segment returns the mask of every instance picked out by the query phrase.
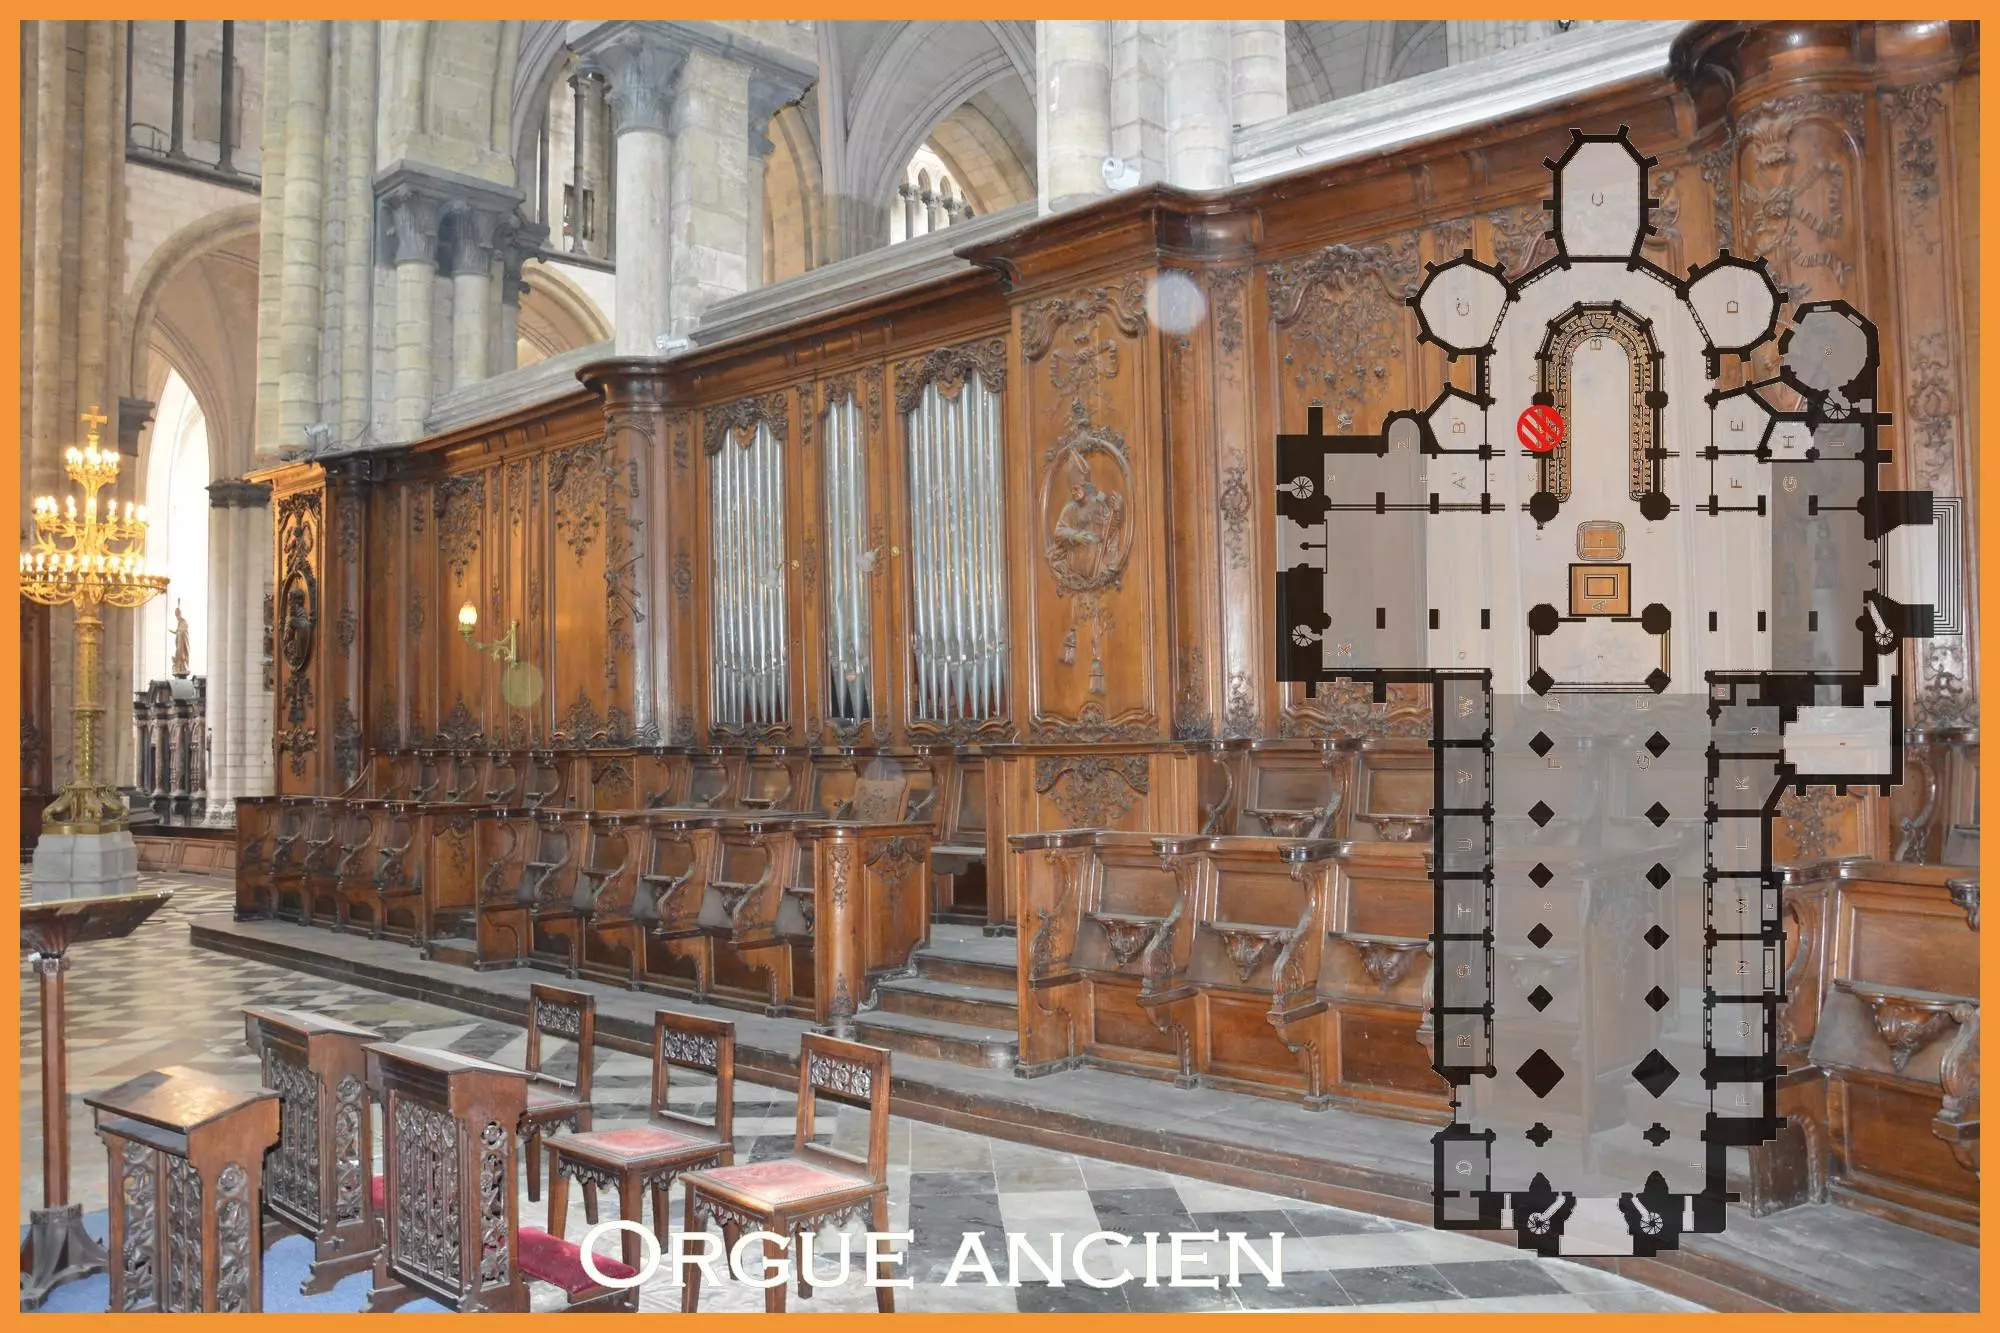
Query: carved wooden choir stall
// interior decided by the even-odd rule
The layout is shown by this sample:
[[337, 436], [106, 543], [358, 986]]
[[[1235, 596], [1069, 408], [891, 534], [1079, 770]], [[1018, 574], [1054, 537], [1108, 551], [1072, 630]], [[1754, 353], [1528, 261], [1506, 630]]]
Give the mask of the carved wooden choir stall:
[[[1433, 782], [1429, 685], [1274, 685], [1275, 437], [1322, 413], [1330, 430], [1363, 431], [1466, 380], [1407, 306], [1428, 264], [1468, 251], [1516, 277], [1548, 259], [1546, 163], [1580, 130], [1628, 132], [1656, 160], [1647, 258], [1674, 274], [1721, 249], [1767, 259], [1790, 300], [1847, 300], [1877, 321], [1895, 430], [1883, 485], [1969, 497], [1978, 400], [1969, 353], [1976, 321], [1978, 44], [1964, 24], [1823, 22], [1697, 25], [1658, 74], [1401, 149], [1209, 195], [1140, 188], [965, 246], [963, 267], [904, 287], [857, 289], [770, 326], [666, 359], [616, 358], [584, 367], [574, 391], [400, 448], [350, 452], [274, 468], [277, 795], [239, 802], [239, 912], [405, 941], [430, 957], [485, 968], [519, 966], [797, 1017], [933, 1057], [1017, 1060], [1024, 1075], [1088, 1065], [1437, 1122], [1449, 1103], [1427, 1047]], [[1785, 1102], [1791, 1137], [1737, 1165], [1766, 1206], [1829, 1193], [1961, 1236], [1977, 1222], [1976, 883], [1936, 864], [1976, 843], [1976, 567], [1966, 547], [1961, 623], [1904, 655], [1911, 781], [1891, 790], [1799, 788], [1781, 803], [1775, 838], [1790, 923]], [[514, 1301], [513, 1257], [430, 1253], [393, 1209], [386, 1267], [457, 1301]], [[965, 921], [1014, 946], [1014, 966], [970, 1005], [910, 980]], [[384, 1063], [381, 1078], [418, 1081], [499, 1079]], [[507, 658], [472, 625], [512, 625]], [[479, 1161], [459, 1160], [468, 1218]]]

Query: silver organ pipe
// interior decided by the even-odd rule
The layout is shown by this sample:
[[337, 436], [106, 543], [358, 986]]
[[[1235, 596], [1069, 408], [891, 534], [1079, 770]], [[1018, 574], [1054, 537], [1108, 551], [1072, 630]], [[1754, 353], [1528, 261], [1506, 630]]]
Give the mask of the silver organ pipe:
[[913, 715], [917, 720], [943, 723], [976, 722], [1000, 716], [1005, 709], [1006, 655], [999, 400], [973, 373], [955, 398], [945, 398], [930, 384], [905, 423], [909, 445], [914, 681]]
[[715, 456], [711, 470], [711, 525], [714, 567], [712, 612], [713, 700], [715, 719], [721, 725], [765, 726], [783, 722], [788, 646], [785, 635], [785, 581], [782, 452], [766, 426], [759, 425], [747, 445], [728, 438]]
[[864, 457], [858, 405], [850, 398], [828, 409], [825, 424], [827, 470], [826, 485], [826, 514], [828, 571], [826, 607], [831, 710], [834, 717], [851, 722], [871, 717], [872, 677], [869, 635], [870, 615]]

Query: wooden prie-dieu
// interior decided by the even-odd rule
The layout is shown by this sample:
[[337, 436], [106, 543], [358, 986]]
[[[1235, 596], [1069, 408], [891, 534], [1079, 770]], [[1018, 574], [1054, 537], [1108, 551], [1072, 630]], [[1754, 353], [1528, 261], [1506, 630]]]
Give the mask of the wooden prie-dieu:
[[266, 1235], [296, 1232], [311, 1241], [314, 1253], [300, 1291], [306, 1294], [327, 1290], [342, 1277], [371, 1267], [380, 1240], [370, 1178], [373, 1174], [373, 1117], [366, 1085], [366, 1046], [383, 1040], [378, 1033], [322, 1015], [272, 1008], [245, 1009], [246, 1043], [260, 1059], [264, 1086], [279, 1096], [280, 1140], [267, 1156], [263, 1209], [275, 1225]]
[[[1275, 438], [1320, 410], [1330, 430], [1364, 430], [1465, 380], [1407, 305], [1430, 263], [1467, 251], [1515, 276], [1548, 259], [1547, 168], [1576, 130], [1617, 131], [1656, 157], [1647, 258], [1674, 274], [1724, 249], [1766, 260], [1790, 301], [1846, 300], [1879, 326], [1891, 457], [1882, 485], [1971, 504], [1976, 422], [1978, 43], [1964, 24], [1823, 22], [1696, 25], [1662, 72], [1455, 134], [1210, 195], [1148, 186], [969, 244], [961, 268], [673, 356], [595, 362], [570, 392], [402, 447], [346, 453], [274, 468], [277, 795], [240, 803], [240, 910], [392, 938], [475, 967], [525, 966], [799, 1017], [895, 1046], [922, 1022], [890, 1023], [870, 999], [949, 1020], [898, 1047], [1056, 1072], [1079, 1065], [1437, 1121], [1447, 1106], [1427, 1045], [1431, 732], [1429, 687], [1274, 682]], [[1953, 1035], [1977, 1025], [1976, 926], [1936, 864], [1976, 834], [1977, 563], [1965, 542], [1962, 623], [1906, 651], [1907, 782], [1890, 790], [1796, 790], [1780, 806], [1774, 853], [1788, 872], [1787, 1136], [1740, 1166], [1759, 1207], [1830, 1195], [1962, 1237], [1976, 1218], [1976, 1074]], [[1014, 960], [975, 1006], [898, 978], [935, 960], [940, 920], [1013, 940]], [[544, 684], [531, 700], [457, 625], [467, 603], [481, 626], [518, 624], [518, 651]], [[904, 798], [857, 811], [858, 783], [895, 779]], [[1924, 953], [1877, 950], [1918, 921]]]
[[254, 1313], [262, 1311], [262, 1199], [266, 1152], [280, 1136], [278, 1094], [267, 1089], [239, 1091], [184, 1067], [157, 1069], [82, 1100], [95, 1112], [97, 1132], [106, 1146], [113, 1203], [109, 1213], [110, 1307], [111, 1312]]

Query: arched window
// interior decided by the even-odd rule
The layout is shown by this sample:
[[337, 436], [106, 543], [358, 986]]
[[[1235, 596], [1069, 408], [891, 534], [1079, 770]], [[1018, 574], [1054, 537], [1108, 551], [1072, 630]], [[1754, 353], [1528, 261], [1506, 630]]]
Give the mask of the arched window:
[[147, 562], [170, 577], [166, 593], [149, 602], [135, 614], [134, 689], [170, 676], [174, 651], [174, 610], [177, 605], [189, 625], [190, 675], [205, 675], [208, 577], [210, 463], [207, 424], [202, 410], [181, 374], [170, 369], [160, 397], [145, 458], [142, 493], [150, 521], [146, 541]]
[[602, 75], [584, 70], [572, 54], [565, 57], [560, 73], [553, 77], [533, 144], [533, 170], [527, 176], [525, 212], [548, 230], [545, 251], [550, 258], [608, 269], [614, 256], [613, 183], [615, 145], [607, 100], [608, 86]]
[[895, 243], [929, 234], [972, 214], [964, 201], [962, 187], [955, 183], [950, 171], [934, 147], [926, 144], [911, 158], [890, 208], [891, 242]]

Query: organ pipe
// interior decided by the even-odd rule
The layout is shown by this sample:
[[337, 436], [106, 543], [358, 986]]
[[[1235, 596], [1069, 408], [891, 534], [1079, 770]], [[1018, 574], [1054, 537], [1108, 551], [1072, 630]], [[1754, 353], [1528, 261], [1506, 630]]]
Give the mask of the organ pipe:
[[872, 681], [869, 634], [870, 614], [868, 572], [871, 556], [866, 546], [866, 492], [862, 435], [858, 406], [851, 398], [828, 408], [825, 425], [827, 470], [826, 485], [826, 514], [828, 571], [826, 615], [832, 716], [845, 721], [859, 721], [871, 717]]
[[994, 719], [1004, 713], [1006, 641], [1001, 515], [999, 400], [973, 373], [955, 396], [946, 397], [930, 384], [906, 420], [911, 495], [913, 706], [915, 720], [947, 724]]
[[712, 705], [718, 725], [764, 727], [784, 722], [788, 648], [785, 631], [786, 596], [782, 451], [766, 426], [758, 425], [746, 443], [726, 438], [711, 467], [711, 530], [713, 534], [714, 593], [711, 617], [713, 670]]

